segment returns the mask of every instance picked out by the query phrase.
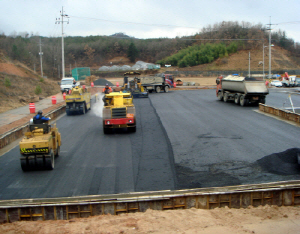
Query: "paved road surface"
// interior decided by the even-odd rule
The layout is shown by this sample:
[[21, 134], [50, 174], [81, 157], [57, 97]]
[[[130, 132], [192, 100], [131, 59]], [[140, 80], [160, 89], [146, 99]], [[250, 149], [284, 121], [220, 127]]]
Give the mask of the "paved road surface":
[[[186, 91], [170, 92], [167, 97], [163, 92], [157, 95], [151, 95], [151, 101], [164, 125], [172, 145], [173, 149], [179, 188], [207, 187], [266, 182], [295, 179], [300, 179], [300, 171], [296, 159], [296, 155], [300, 147], [299, 140], [300, 128], [267, 116], [257, 112], [258, 108], [253, 106], [244, 107], [238, 106], [233, 103], [225, 103], [217, 100], [214, 90]], [[271, 89], [266, 103], [280, 106], [288, 95], [280, 90]], [[300, 95], [293, 95], [294, 104], [300, 106]]]
[[[20, 166], [18, 147], [0, 157], [0, 199], [5, 199], [59, 197], [100, 194], [122, 193], [138, 191], [146, 191], [233, 185], [274, 181], [300, 179], [299, 167], [295, 160], [295, 156], [299, 150], [299, 142], [300, 128], [257, 112], [258, 107], [242, 107], [229, 103], [224, 103], [217, 100], [214, 90], [192, 90], [155, 94], [151, 94], [149, 99], [135, 99], [138, 125], [136, 133], [128, 133], [124, 131], [116, 131], [114, 135], [103, 135], [102, 128], [100, 103], [93, 105], [92, 110], [85, 115], [69, 116], [64, 116], [56, 122], [62, 136], [63, 144], [61, 150], [61, 155], [56, 161], [55, 169], [51, 171], [38, 171], [23, 173]], [[267, 98], [267, 103], [278, 104], [288, 95], [280, 89], [272, 89], [270, 94]], [[294, 103], [299, 103], [299, 96], [295, 95], [293, 99]]]
[[0, 199], [41, 198], [77, 196], [84, 195], [107, 194], [124, 193], [138, 191], [161, 190], [172, 190], [176, 188], [172, 150], [159, 120], [148, 99], [135, 100], [137, 111], [137, 133], [128, 133], [124, 131], [118, 131], [114, 134], [104, 136], [102, 129], [101, 112], [101, 103], [92, 106], [92, 110], [85, 115], [64, 116], [56, 123], [62, 135], [61, 155], [55, 162], [55, 169], [51, 171], [44, 171], [22, 172], [19, 160], [19, 151], [18, 146], [0, 158]]

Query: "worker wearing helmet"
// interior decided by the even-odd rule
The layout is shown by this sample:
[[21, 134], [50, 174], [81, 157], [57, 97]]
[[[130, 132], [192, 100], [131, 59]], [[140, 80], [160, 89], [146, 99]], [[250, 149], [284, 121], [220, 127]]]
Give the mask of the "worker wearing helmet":
[[109, 86], [107, 82], [106, 85], [103, 89], [102, 92], [106, 94], [110, 94], [108, 93], [112, 92], [112, 88], [110, 87]]
[[41, 124], [46, 122], [50, 120], [51, 118], [44, 117], [43, 114], [42, 110], [39, 110], [36, 116], [33, 117], [33, 123], [36, 124]]
[[[106, 86], [105, 86], [102, 91], [104, 94], [108, 94], [112, 92], [112, 88], [110, 87], [109, 86], [106, 82]], [[107, 105], [106, 101], [107, 99], [105, 95], [104, 95], [102, 99], [103, 100], [105, 107]]]

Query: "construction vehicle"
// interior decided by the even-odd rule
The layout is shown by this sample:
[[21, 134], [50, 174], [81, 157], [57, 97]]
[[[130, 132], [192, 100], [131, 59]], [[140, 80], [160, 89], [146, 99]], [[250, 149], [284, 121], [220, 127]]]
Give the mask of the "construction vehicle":
[[67, 94], [65, 98], [66, 104], [66, 114], [69, 115], [77, 113], [80, 114], [84, 114], [89, 110], [91, 109], [91, 95], [90, 90], [85, 87], [85, 85], [81, 86], [83, 87], [77, 86], [73, 87], [70, 94]]
[[161, 73], [163, 74], [158, 74], [155, 76], [151, 76], [141, 77], [140, 80], [141, 84], [144, 88], [146, 90], [150, 92], [151, 94], [154, 90], [156, 93], [160, 93], [163, 89], [164, 92], [168, 92], [170, 88], [174, 87], [174, 80], [172, 75], [171, 74], [167, 74]]
[[141, 76], [139, 72], [127, 72], [125, 73], [124, 74], [124, 81], [123, 86], [121, 89], [131, 93], [134, 99], [135, 98], [146, 98], [148, 97], [148, 93], [141, 84], [141, 79], [137, 76]]
[[265, 82], [257, 77], [244, 77], [237, 75], [230, 75], [224, 78], [222, 76], [218, 77], [216, 81], [217, 85], [216, 94], [219, 100], [226, 102], [233, 101], [238, 105], [245, 106], [249, 104], [257, 104], [261, 103], [265, 104], [265, 100], [266, 96], [269, 92], [267, 86], [266, 88]]
[[295, 74], [294, 76], [289, 76], [287, 71], [286, 73], [285, 71], [285, 75], [280, 78], [283, 80], [281, 80], [283, 87], [292, 87], [297, 86], [296, 78]]
[[132, 132], [136, 132], [136, 122], [135, 107], [133, 103], [133, 98], [130, 92], [125, 92], [122, 91], [118, 92], [112, 92], [108, 94], [105, 94], [103, 112], [103, 128], [104, 134], [108, 134], [112, 132], [116, 128], [127, 128], [128, 131]]
[[54, 169], [54, 163], [55, 157], [59, 156], [60, 152], [61, 140], [61, 135], [58, 131], [55, 123], [52, 127], [48, 122], [41, 124], [33, 124], [31, 120], [28, 132], [26, 132], [24, 137], [19, 144], [21, 157], [20, 158], [22, 171], [39, 170], [43, 169], [50, 170]]

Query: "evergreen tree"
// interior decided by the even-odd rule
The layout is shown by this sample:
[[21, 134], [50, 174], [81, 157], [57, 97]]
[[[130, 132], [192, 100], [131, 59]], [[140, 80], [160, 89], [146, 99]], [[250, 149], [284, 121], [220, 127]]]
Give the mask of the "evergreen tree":
[[138, 50], [133, 42], [131, 42], [128, 49], [127, 53], [127, 57], [129, 58], [131, 62], [135, 62], [136, 57], [137, 58], [139, 50], [138, 52]]

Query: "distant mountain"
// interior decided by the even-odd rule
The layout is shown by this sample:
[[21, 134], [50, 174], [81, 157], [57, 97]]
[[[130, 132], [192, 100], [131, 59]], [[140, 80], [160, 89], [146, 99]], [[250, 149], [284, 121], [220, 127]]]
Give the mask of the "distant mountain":
[[110, 37], [121, 38], [133, 38], [135, 37], [131, 37], [125, 34], [120, 32], [121, 33], [116, 33], [112, 35], [110, 35]]

